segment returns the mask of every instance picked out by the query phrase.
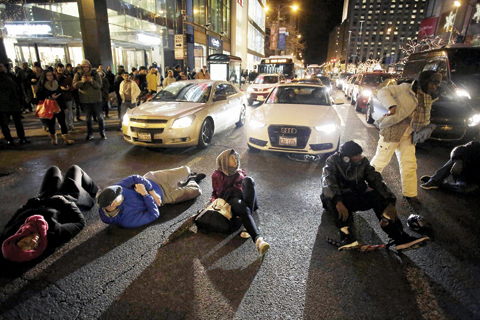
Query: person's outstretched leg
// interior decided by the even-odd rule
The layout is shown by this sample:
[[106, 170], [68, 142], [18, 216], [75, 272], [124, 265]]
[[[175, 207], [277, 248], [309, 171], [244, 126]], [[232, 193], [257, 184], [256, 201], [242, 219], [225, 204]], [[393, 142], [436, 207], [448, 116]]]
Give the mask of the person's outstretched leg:
[[41, 187], [39, 193], [41, 194], [45, 192], [53, 193], [57, 192], [60, 188], [62, 184], [62, 177], [61, 172], [59, 168], [55, 166], [51, 166], [46, 172], [43, 179]]
[[255, 222], [251, 214], [251, 212], [246, 203], [246, 202], [241, 199], [237, 198], [232, 198], [227, 201], [231, 206], [232, 216], [240, 217], [245, 228], [250, 235], [254, 244], [259, 236], [259, 232]]
[[257, 199], [257, 195], [255, 185], [255, 181], [250, 177], [245, 177], [243, 181], [242, 182], [243, 198], [245, 202], [246, 202], [252, 213], [256, 210], [258, 209]]
[[66, 172], [64, 181], [60, 189], [62, 193], [69, 195], [76, 199], [77, 206], [89, 209], [94, 206], [94, 200], [95, 196], [98, 191], [98, 187], [88, 175], [77, 165], [73, 165]]

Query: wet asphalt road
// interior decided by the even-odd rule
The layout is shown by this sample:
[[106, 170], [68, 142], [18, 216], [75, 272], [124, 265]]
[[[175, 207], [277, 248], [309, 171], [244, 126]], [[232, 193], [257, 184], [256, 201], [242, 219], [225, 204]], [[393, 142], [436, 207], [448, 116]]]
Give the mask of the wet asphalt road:
[[[384, 179], [398, 198], [397, 206], [402, 222], [413, 212], [421, 214], [432, 224], [432, 241], [427, 247], [403, 253], [388, 249], [370, 253], [339, 252], [324, 240], [326, 236], [337, 237], [335, 227], [323, 210], [319, 199], [322, 162], [294, 162], [282, 155], [264, 152], [252, 153], [247, 149], [245, 128], [233, 128], [215, 137], [211, 146], [205, 150], [189, 149], [154, 150], [132, 146], [124, 141], [119, 131], [107, 131], [108, 140], [83, 141], [85, 133], [74, 133], [75, 146], [50, 146], [47, 136], [33, 137], [31, 145], [11, 149], [1, 146], [0, 176], [0, 228], [4, 227], [17, 208], [38, 192], [43, 174], [49, 166], [56, 165], [65, 171], [72, 163], [81, 166], [101, 186], [110, 185], [129, 175], [187, 165], [194, 171], [211, 174], [215, 168], [215, 158], [221, 151], [232, 147], [241, 154], [241, 165], [257, 182], [260, 207], [254, 217], [262, 234], [272, 247], [263, 260], [251, 241], [240, 238], [238, 232], [228, 237], [187, 231], [172, 243], [161, 248], [162, 242], [186, 219], [202, 207], [210, 199], [211, 181], [206, 178], [201, 184], [204, 194], [194, 201], [161, 208], [161, 218], [147, 226], [131, 230], [105, 225], [99, 219], [96, 208], [86, 215], [87, 226], [76, 238], [36, 266], [12, 271], [1, 267], [0, 290], [0, 318], [5, 319], [392, 319], [480, 319], [480, 224], [478, 195], [467, 197], [436, 190], [418, 190], [423, 205], [412, 207], [401, 198], [398, 164], [395, 158], [384, 172]], [[349, 103], [336, 107], [342, 119], [342, 142], [353, 139], [363, 147], [365, 156], [373, 158], [379, 130], [365, 123], [363, 115], [358, 115]], [[451, 147], [428, 143], [417, 148], [418, 175], [431, 174], [448, 159]], [[372, 244], [386, 243], [387, 239], [380, 229], [373, 211], [355, 214], [356, 235], [360, 240]]]

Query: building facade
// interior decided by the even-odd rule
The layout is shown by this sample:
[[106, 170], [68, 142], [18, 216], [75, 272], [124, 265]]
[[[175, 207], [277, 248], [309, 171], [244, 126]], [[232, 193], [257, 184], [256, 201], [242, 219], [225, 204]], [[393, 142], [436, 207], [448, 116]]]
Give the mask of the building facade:
[[342, 58], [343, 44], [343, 38], [344, 34], [343, 32], [343, 28], [340, 24], [340, 26], [336, 26], [331, 32], [329, 36], [329, 40], [327, 57], [327, 61], [331, 63], [333, 63], [340, 62]]
[[379, 0], [345, 0], [342, 25], [340, 27], [340, 31], [343, 35], [343, 45], [341, 61], [345, 62], [353, 63], [370, 59], [378, 59], [384, 64], [395, 64], [401, 57], [401, 53], [400, 46], [409, 40], [416, 39], [421, 22], [425, 17], [427, 4], [427, 0], [393, 0], [389, 1]]

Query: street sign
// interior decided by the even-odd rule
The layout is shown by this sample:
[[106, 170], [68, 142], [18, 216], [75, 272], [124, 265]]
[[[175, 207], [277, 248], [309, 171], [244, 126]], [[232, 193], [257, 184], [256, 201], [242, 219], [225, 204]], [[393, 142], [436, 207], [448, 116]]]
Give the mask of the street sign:
[[176, 34], [175, 37], [175, 49], [183, 49], [184, 45], [184, 35], [182, 34]]

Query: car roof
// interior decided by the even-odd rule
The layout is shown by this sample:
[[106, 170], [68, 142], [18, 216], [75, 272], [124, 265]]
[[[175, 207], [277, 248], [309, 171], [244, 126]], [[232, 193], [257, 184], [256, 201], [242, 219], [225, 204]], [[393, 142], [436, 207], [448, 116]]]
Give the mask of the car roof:
[[326, 86], [322, 84], [316, 83], [293, 83], [289, 82], [291, 83], [285, 83], [279, 84], [276, 86], [281, 87], [289, 86], [292, 87], [303, 87], [307, 86], [318, 87], [325, 87], [326, 89]]

